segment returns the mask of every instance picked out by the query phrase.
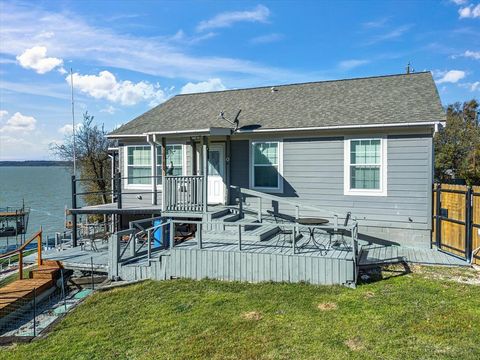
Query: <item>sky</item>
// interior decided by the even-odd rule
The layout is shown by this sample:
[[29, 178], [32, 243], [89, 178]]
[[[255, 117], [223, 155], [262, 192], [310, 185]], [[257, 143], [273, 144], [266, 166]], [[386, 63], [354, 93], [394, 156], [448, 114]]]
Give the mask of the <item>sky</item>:
[[415, 71], [432, 71], [443, 105], [480, 97], [480, 0], [392, 1], [114, 1], [0, 1], [0, 160], [35, 160], [54, 159], [49, 147], [55, 143], [60, 144], [72, 131], [70, 70], [73, 74], [76, 124], [80, 123], [85, 111], [94, 116], [95, 122], [110, 130], [128, 121], [177, 94], [314, 81], [404, 73], [408, 62]]

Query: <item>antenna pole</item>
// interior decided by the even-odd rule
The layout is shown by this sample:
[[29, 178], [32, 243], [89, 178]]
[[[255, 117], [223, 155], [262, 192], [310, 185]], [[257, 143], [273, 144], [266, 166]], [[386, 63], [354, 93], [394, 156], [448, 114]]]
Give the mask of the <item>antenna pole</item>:
[[76, 175], [76, 144], [75, 125], [75, 121], [74, 104], [74, 100], [73, 79], [73, 71], [71, 67], [70, 69], [71, 90], [71, 101], [72, 121], [72, 125], [73, 145], [73, 174]]

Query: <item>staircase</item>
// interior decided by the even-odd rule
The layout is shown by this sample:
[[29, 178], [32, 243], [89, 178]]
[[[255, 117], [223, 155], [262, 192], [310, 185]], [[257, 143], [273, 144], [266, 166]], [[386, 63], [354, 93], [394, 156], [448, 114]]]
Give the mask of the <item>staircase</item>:
[[[227, 207], [211, 213], [207, 214], [207, 221], [214, 223], [212, 224], [205, 225], [202, 233], [203, 241], [214, 240], [234, 240], [238, 239], [239, 226], [243, 223], [258, 223], [258, 220], [256, 216], [245, 214], [242, 219], [237, 209]], [[241, 235], [242, 241], [251, 241], [255, 242], [268, 240], [280, 231], [279, 227], [274, 223], [272, 223], [267, 225], [264, 223], [257, 225], [247, 225], [241, 227]]]

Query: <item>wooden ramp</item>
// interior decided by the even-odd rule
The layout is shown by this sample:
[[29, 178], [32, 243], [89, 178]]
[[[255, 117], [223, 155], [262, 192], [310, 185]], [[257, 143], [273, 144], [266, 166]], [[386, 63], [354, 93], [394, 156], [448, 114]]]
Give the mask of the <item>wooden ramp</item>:
[[30, 271], [28, 279], [20, 279], [8, 284], [0, 289], [0, 318], [4, 317], [19, 308], [19, 303], [24, 303], [32, 299], [34, 295], [39, 296], [44, 292], [55, 286], [58, 274], [61, 267], [60, 263], [56, 261], [45, 261], [34, 270]]

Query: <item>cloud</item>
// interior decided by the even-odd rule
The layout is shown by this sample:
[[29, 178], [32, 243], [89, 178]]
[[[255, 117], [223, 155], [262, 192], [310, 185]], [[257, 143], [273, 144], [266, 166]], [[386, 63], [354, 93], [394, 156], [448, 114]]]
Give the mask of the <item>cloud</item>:
[[44, 74], [50, 71], [59, 66], [63, 63], [63, 60], [58, 58], [52, 57], [47, 57], [47, 48], [43, 46], [35, 46], [31, 48], [26, 50], [20, 55], [16, 57], [18, 61], [23, 68], [35, 70], [38, 74]]
[[480, 60], [480, 51], [476, 51], [466, 50], [463, 54], [459, 55], [467, 58], [471, 58], [476, 60]]
[[272, 34], [261, 35], [253, 38], [249, 41], [253, 44], [262, 44], [276, 42], [281, 40], [285, 37], [281, 34], [277, 33], [270, 33]]
[[456, 83], [460, 80], [464, 78], [465, 78], [466, 74], [464, 71], [458, 70], [452, 70], [445, 72], [441, 72], [437, 73], [441, 76], [440, 78], [436, 80], [437, 84], [446, 83]]
[[180, 93], [182, 94], [195, 93], [206, 92], [226, 90], [227, 89], [223, 84], [221, 80], [217, 78], [213, 78], [203, 82], [193, 83], [190, 82], [182, 87]]
[[110, 105], [105, 108], [101, 109], [100, 112], [111, 114], [114, 114], [116, 112], [116, 108], [111, 105]]
[[413, 25], [409, 24], [407, 24], [398, 27], [385, 33], [380, 34], [373, 37], [364, 44], [367, 45], [372, 45], [381, 42], [389, 40], [391, 40], [399, 38], [402, 36], [411, 29]]
[[467, 18], [476, 18], [480, 17], [480, 4], [475, 5], [477, 6], [471, 5], [470, 5], [467, 7], [463, 7], [458, 10], [459, 16], [460, 19]]
[[388, 22], [389, 18], [390, 17], [385, 17], [380, 19], [379, 19], [368, 22], [363, 23], [362, 26], [365, 28], [378, 28], [382, 27]]
[[0, 37], [2, 44], [2, 54], [14, 56], [40, 43], [38, 37], [40, 33], [53, 33], [51, 37], [41, 39], [41, 44], [49, 49], [55, 49], [56, 56], [74, 61], [88, 60], [90, 65], [100, 67], [105, 66], [169, 78], [182, 78], [191, 81], [202, 81], [209, 78], [229, 76], [243, 81], [268, 82], [282, 78], [285, 82], [296, 81], [306, 74], [282, 68], [278, 68], [239, 58], [207, 55], [193, 55], [188, 50], [189, 45], [172, 39], [172, 36], [158, 36], [154, 37], [123, 33], [108, 27], [103, 22], [93, 25], [86, 19], [75, 13], [42, 10], [37, 3], [15, 3], [2, 3], [2, 24], [0, 28]]
[[[0, 127], [0, 133], [11, 132], [18, 132], [16, 131], [26, 132], [35, 130], [36, 123], [37, 121], [34, 117], [22, 115], [20, 112], [17, 112], [9, 118], [4, 126]], [[8, 114], [7, 112], [4, 112], [3, 115], [4, 116]]]
[[[73, 132], [73, 125], [71, 124], [66, 124], [56, 130], [63, 135], [71, 135]], [[77, 123], [75, 126], [76, 131], [79, 131], [83, 125], [81, 124], [83, 123]]]
[[350, 59], [352, 60], [347, 60], [341, 61], [338, 65], [338, 67], [342, 70], [350, 70], [357, 67], [364, 65], [370, 62], [369, 60], [364, 60], [354, 59]]
[[8, 111], [4, 110], [0, 110], [0, 120], [2, 120], [8, 115]]
[[[81, 75], [77, 73], [73, 73], [73, 84], [74, 88], [96, 99], [106, 99], [113, 102], [128, 106], [137, 104], [141, 102], [148, 101], [151, 106], [156, 105], [166, 100], [167, 96], [158, 84], [154, 85], [145, 81], [134, 83], [130, 81], [117, 81], [116, 77], [108, 71], [102, 71], [97, 75]], [[70, 85], [70, 76], [66, 76], [66, 80]]]
[[239, 11], [227, 12], [221, 13], [208, 20], [201, 21], [197, 27], [197, 31], [204, 31], [210, 29], [222, 28], [229, 27], [238, 22], [259, 22], [266, 23], [270, 14], [270, 10], [266, 7], [262, 5], [259, 5], [252, 10], [248, 11]]
[[480, 90], [480, 81], [477, 81], [471, 84], [470, 85], [470, 90], [473, 91]]

